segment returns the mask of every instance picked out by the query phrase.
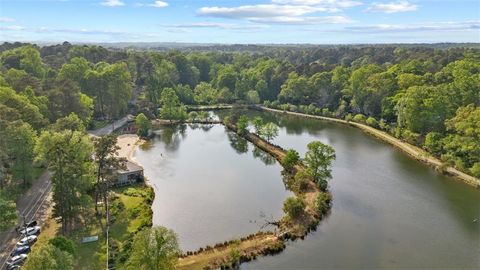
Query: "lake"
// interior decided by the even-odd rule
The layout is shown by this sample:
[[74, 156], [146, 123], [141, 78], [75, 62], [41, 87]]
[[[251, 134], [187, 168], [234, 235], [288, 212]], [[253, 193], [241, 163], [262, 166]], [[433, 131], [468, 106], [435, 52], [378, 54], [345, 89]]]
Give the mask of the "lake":
[[[319, 140], [335, 148], [337, 157], [332, 168], [332, 177], [329, 186], [333, 196], [332, 212], [319, 224], [317, 231], [310, 234], [303, 240], [288, 242], [286, 250], [279, 255], [260, 258], [252, 263], [242, 264], [241, 269], [338, 269], [421, 268], [466, 269], [477, 268], [480, 264], [480, 191], [453, 179], [439, 174], [433, 169], [417, 161], [391, 146], [370, 136], [355, 128], [335, 123], [267, 112], [248, 111], [250, 117], [259, 116], [280, 126], [279, 135], [273, 142], [285, 148], [294, 148], [303, 156], [310, 141]], [[182, 249], [189, 250], [256, 232], [265, 219], [275, 219], [282, 216], [282, 202], [291, 193], [285, 190], [280, 173], [281, 167], [262, 152], [230, 132], [226, 132], [224, 126], [194, 126], [182, 125], [174, 127], [163, 127], [152, 141], [136, 153], [136, 158], [145, 168], [145, 174], [155, 187], [156, 197], [153, 205], [154, 213], [154, 224], [172, 228], [178, 233]], [[229, 112], [221, 111], [218, 115], [224, 115]]]
[[173, 229], [178, 235], [181, 248], [186, 252], [210, 245], [255, 233], [265, 224], [265, 220], [275, 220], [283, 216], [282, 206], [284, 201], [291, 193], [285, 189], [281, 174], [282, 167], [271, 157], [234, 133], [227, 131], [220, 125], [178, 125], [176, 126], [165, 126], [156, 131], [156, 136], [145, 145], [136, 151], [135, 158], [144, 167], [145, 175], [154, 187], [155, 197], [152, 207], [153, 211], [153, 224]]
[[335, 148], [337, 157], [333, 165], [333, 177], [330, 181], [330, 189], [333, 195], [333, 204], [331, 214], [320, 223], [317, 231], [311, 234], [304, 240], [289, 243], [285, 251], [277, 256], [260, 258], [252, 263], [242, 265], [242, 269], [325, 269], [354, 268], [358, 269], [399, 268], [410, 268], [477, 269], [480, 265], [480, 191], [453, 179], [439, 174], [433, 169], [417, 161], [389, 145], [370, 136], [355, 128], [339, 124], [287, 115], [263, 112], [250, 112], [250, 117], [257, 115], [280, 126], [279, 136], [273, 142], [285, 148], [294, 148], [303, 156], [306, 150], [306, 145], [313, 140], [319, 140]]

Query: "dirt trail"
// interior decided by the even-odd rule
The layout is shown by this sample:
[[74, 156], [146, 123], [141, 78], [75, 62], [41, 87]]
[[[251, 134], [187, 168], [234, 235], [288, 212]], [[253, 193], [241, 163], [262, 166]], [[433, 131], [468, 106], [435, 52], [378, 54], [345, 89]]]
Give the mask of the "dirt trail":
[[[384, 132], [364, 124], [333, 118], [321, 116], [317, 116], [294, 112], [284, 111], [260, 106], [262, 110], [281, 113], [322, 120], [340, 123], [356, 127], [371, 135], [380, 139], [396, 147], [416, 159], [436, 168], [442, 166], [442, 162], [438, 159], [432, 156], [421, 148], [412, 145], [398, 139]], [[480, 179], [474, 177], [458, 170], [452, 167], [447, 167], [445, 170], [451, 175], [460, 180], [474, 187], [480, 187]]]

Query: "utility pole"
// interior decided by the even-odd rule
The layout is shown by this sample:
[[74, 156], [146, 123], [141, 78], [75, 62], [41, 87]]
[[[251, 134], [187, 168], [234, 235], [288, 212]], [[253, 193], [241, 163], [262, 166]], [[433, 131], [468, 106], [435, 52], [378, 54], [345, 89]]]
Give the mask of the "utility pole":
[[108, 201], [109, 203], [108, 194], [108, 190], [106, 193], [106, 206], [105, 204], [106, 210], [106, 259], [107, 257], [106, 264], [106, 269], [109, 270], [109, 233], [109, 212]]

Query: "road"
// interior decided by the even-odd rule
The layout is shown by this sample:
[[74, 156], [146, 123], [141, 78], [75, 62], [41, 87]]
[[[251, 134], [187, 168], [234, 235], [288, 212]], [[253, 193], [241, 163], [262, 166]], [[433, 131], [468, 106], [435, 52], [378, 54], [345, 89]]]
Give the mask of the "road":
[[[17, 200], [17, 208], [22, 223], [24, 218], [28, 221], [36, 219], [41, 227], [47, 217], [46, 213], [51, 204], [50, 193], [52, 187], [50, 178], [51, 178], [50, 172], [45, 171], [26, 193]], [[4, 269], [6, 261], [7, 261], [11, 252], [14, 248], [17, 241], [21, 238], [14, 229], [0, 234], [0, 269]]]
[[129, 115], [126, 116], [113, 122], [114, 123], [109, 124], [106, 126], [105, 127], [94, 130], [89, 130], [88, 133], [95, 136], [100, 136], [107, 135], [113, 132], [114, 130], [119, 128], [126, 124], [127, 122], [133, 118], [133, 116]]

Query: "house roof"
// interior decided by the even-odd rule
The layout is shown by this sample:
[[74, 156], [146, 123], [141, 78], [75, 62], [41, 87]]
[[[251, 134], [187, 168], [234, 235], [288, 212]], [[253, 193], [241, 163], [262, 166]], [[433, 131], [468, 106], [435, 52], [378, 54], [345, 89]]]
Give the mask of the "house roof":
[[143, 171], [143, 167], [139, 165], [138, 164], [131, 161], [126, 161], [125, 166], [126, 164], [126, 170], [119, 170], [119, 172], [120, 174], [136, 172]]

